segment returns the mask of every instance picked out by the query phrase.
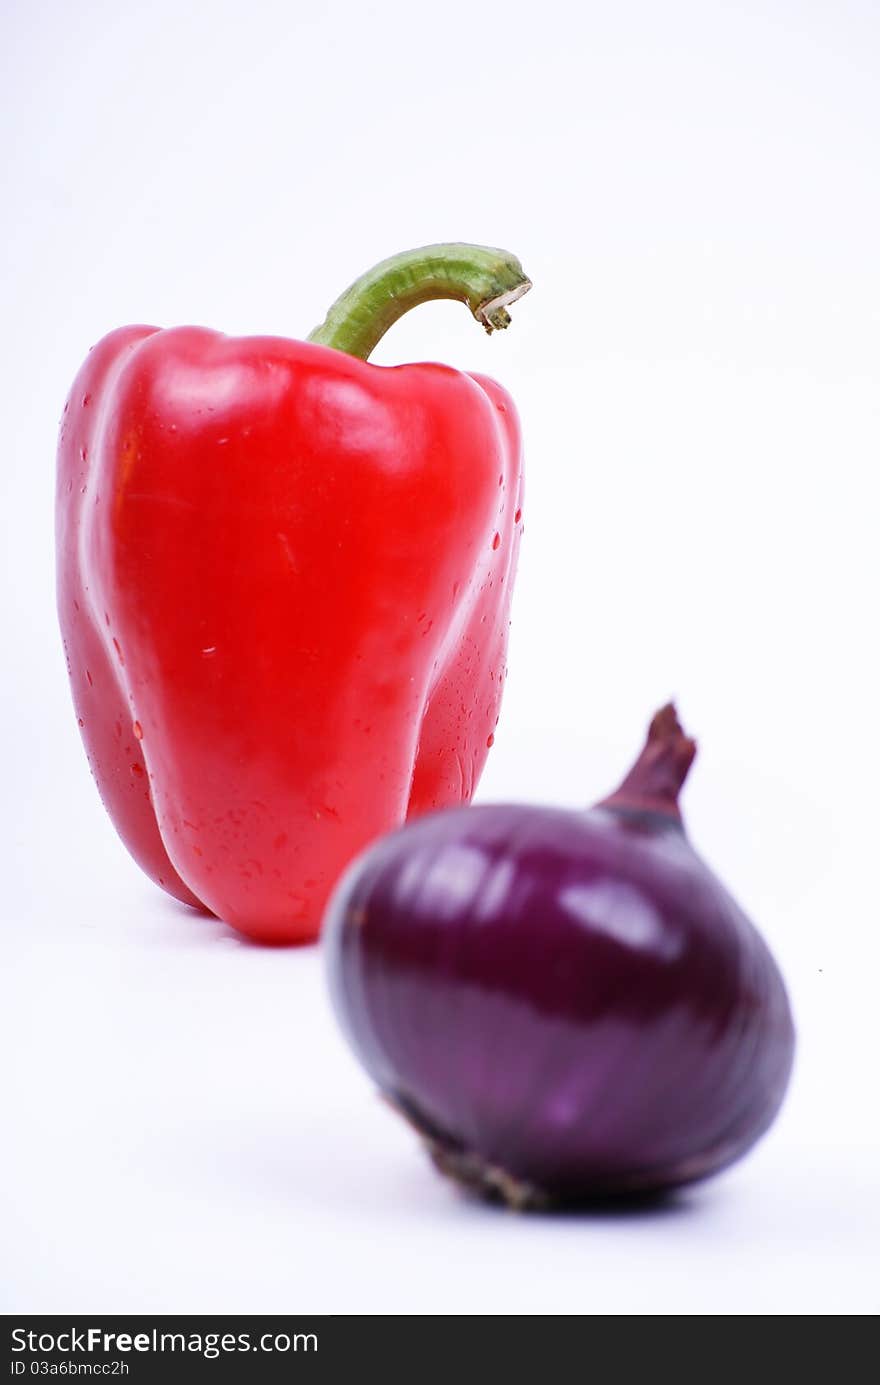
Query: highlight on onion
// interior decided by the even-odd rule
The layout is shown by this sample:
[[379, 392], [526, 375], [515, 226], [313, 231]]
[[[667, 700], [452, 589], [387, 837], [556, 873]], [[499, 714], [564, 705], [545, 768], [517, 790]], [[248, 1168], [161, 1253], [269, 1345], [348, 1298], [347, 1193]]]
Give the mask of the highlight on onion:
[[508, 804], [475, 806], [427, 815], [380, 841], [350, 867], [327, 905], [325, 943], [333, 1004], [354, 1051], [379, 1088], [422, 1136], [438, 1168], [468, 1187], [522, 1208], [671, 1189], [716, 1172], [743, 1155], [769, 1127], [782, 1104], [793, 1061], [794, 1029], [781, 972], [756, 929], [689, 843], [676, 801], [696, 751], [670, 704], [655, 715], [640, 757], [617, 791], [586, 812]]

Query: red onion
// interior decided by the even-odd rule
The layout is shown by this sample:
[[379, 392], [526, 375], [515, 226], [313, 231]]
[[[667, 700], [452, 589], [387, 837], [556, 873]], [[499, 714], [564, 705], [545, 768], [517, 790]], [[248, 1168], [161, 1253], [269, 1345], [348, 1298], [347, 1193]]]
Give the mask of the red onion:
[[618, 791], [587, 812], [501, 804], [464, 808], [423, 816], [363, 854], [344, 877], [328, 905], [325, 936], [334, 1006], [358, 1057], [384, 1094], [417, 1127], [439, 1168], [469, 1186], [519, 1206], [666, 1189], [712, 1174], [741, 1156], [771, 1124], [783, 1100], [793, 1060], [794, 1033], [787, 995], [776, 964], [758, 932], [688, 842], [676, 801], [696, 750], [669, 705], [654, 716], [645, 747]]

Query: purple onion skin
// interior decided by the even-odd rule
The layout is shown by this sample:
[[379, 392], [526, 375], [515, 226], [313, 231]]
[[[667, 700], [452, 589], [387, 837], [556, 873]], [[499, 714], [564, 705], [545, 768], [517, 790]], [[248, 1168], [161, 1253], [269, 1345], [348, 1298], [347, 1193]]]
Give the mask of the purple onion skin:
[[658, 780], [657, 757], [649, 773], [634, 771], [615, 796], [587, 812], [503, 804], [456, 809], [420, 818], [363, 854], [344, 877], [327, 907], [325, 941], [334, 1006], [357, 1056], [379, 1087], [422, 1133], [439, 1167], [463, 1182], [522, 1206], [668, 1190], [716, 1172], [745, 1153], [771, 1124], [783, 1100], [793, 1062], [794, 1032], [785, 986], [771, 954], [751, 922], [689, 845], [674, 801], [695, 749], [676, 722], [678, 761], [673, 792]]

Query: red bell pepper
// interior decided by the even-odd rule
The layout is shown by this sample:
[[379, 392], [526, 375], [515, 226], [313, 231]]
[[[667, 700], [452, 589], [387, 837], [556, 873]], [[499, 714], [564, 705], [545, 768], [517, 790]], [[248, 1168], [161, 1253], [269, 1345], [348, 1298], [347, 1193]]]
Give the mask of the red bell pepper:
[[372, 839], [418, 812], [469, 801], [492, 743], [504, 678], [509, 604], [521, 524], [521, 453], [516, 411], [508, 394], [490, 380], [431, 363], [382, 368], [365, 362], [376, 342], [403, 312], [428, 298], [460, 297], [489, 331], [510, 321], [505, 306], [530, 287], [517, 261], [503, 252], [451, 244], [403, 254], [383, 263], [346, 291], [307, 343], [273, 337], [232, 338], [200, 328], [124, 327], [91, 350], [64, 408], [58, 458], [57, 526], [59, 611], [77, 717], [102, 798], [125, 844], [146, 873], [178, 899], [211, 911], [254, 939], [282, 944], [315, 938], [327, 895], [348, 861]]

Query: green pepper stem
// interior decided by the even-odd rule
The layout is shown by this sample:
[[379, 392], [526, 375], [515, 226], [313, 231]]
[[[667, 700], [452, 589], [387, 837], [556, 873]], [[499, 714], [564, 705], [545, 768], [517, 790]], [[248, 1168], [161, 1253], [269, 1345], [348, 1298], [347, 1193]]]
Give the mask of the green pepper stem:
[[434, 245], [397, 254], [374, 267], [355, 282], [332, 305], [324, 322], [310, 334], [308, 341], [337, 349], [366, 360], [384, 334], [407, 311], [425, 302], [440, 299], [454, 299], [466, 303], [476, 320], [489, 332], [507, 327], [511, 320], [506, 308], [532, 287], [518, 260], [506, 251], [473, 245], [452, 243]]

